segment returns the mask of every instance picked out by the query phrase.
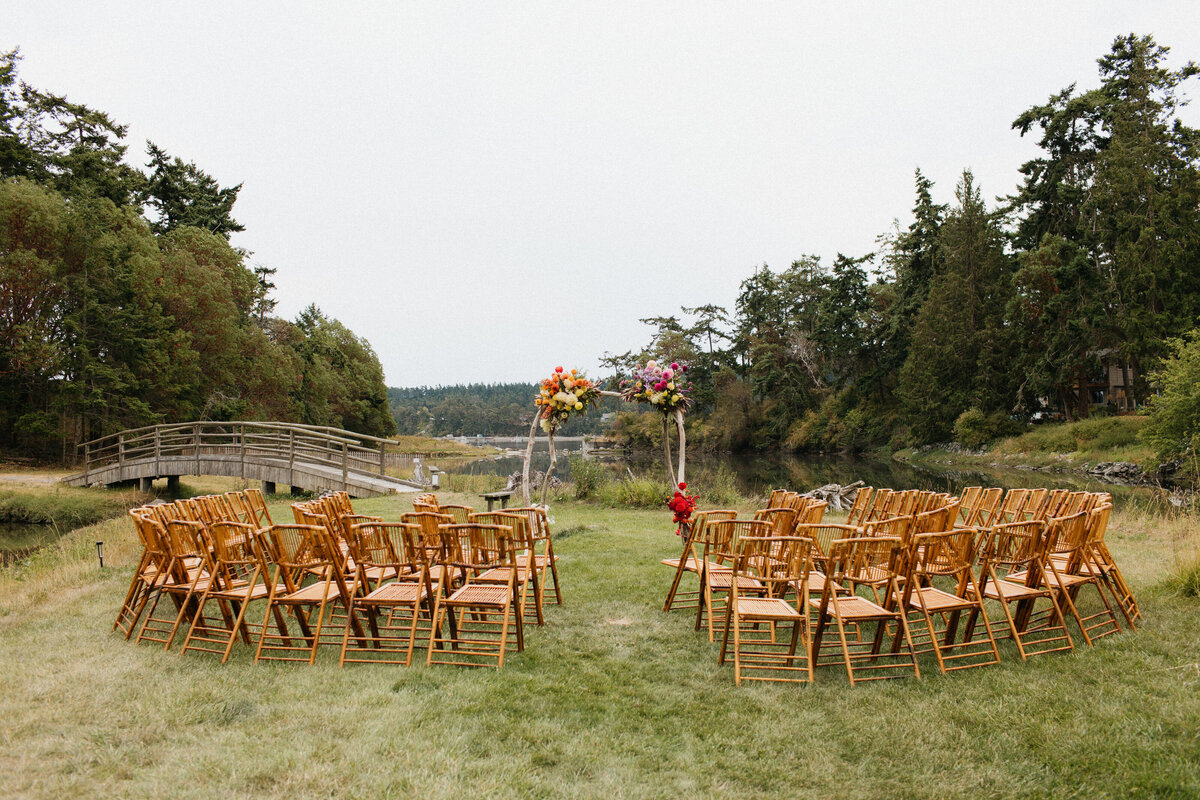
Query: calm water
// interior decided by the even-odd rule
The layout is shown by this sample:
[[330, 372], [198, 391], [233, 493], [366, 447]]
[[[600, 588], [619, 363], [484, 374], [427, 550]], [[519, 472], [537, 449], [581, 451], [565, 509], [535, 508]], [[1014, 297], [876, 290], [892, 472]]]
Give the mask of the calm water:
[[[694, 481], [703, 481], [715, 471], [725, 470], [732, 474], [740, 490], [746, 495], [764, 495], [774, 488], [786, 488], [803, 492], [829, 483], [846, 484], [859, 480], [878, 488], [907, 489], [912, 488], [959, 493], [963, 488], [974, 485], [1035, 488], [1069, 488], [1075, 490], [1111, 491], [1118, 505], [1135, 498], [1149, 500], [1159, 491], [1148, 487], [1129, 487], [1105, 483], [1085, 475], [1024, 470], [968, 470], [915, 466], [897, 461], [835, 456], [795, 456], [776, 454], [741, 455], [735, 454], [689, 454], [686, 473]], [[661, 458], [646, 454], [631, 456], [597, 456], [614, 477], [629, 474], [667, 478]], [[446, 466], [449, 472], [458, 473], [506, 475], [522, 470], [523, 458], [520, 454]], [[540, 442], [533, 459], [532, 470], [545, 470], [550, 460], [544, 443]], [[570, 462], [560, 448], [555, 473], [565, 481], [570, 478]]]
[[0, 523], [0, 565], [4, 565], [37, 548], [57, 541], [63, 531], [51, 525]]

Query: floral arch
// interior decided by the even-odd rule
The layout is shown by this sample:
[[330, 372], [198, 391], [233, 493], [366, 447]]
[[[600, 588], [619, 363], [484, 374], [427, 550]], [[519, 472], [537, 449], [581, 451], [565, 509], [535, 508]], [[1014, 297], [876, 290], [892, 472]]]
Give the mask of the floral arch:
[[[556, 465], [555, 433], [572, 418], [584, 414], [604, 397], [652, 405], [662, 413], [664, 456], [672, 487], [685, 480], [686, 456], [686, 437], [684, 425], [684, 414], [691, 404], [691, 383], [686, 379], [687, 365], [673, 362], [665, 367], [653, 359], [635, 369], [632, 377], [621, 381], [621, 391], [601, 390], [579, 370], [556, 367], [550, 377], [541, 381], [535, 403], [538, 409], [530, 429], [522, 471], [522, 491], [525, 506], [530, 503], [530, 466], [538, 428], [545, 432], [549, 439], [550, 461], [542, 485], [541, 502], [544, 506], [550, 477]], [[678, 466], [672, 459], [669, 431], [672, 419], [675, 424], [678, 440]]]

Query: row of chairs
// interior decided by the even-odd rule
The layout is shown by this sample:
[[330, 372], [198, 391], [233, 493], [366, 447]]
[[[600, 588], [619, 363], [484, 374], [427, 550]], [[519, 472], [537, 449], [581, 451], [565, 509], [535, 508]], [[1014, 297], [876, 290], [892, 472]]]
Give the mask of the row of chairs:
[[[1103, 540], [1112, 504], [1107, 494], [1015, 490], [1001, 503], [997, 491], [965, 491], [961, 499], [930, 493], [886, 493], [877, 508], [866, 488], [857, 497], [850, 519], [860, 524], [799, 523], [784, 535], [765, 520], [737, 520], [734, 511], [699, 512], [691, 526], [684, 551], [696, 568], [676, 567], [676, 580], [682, 572], [695, 571], [701, 581], [696, 628], [707, 610], [711, 641], [718, 592], [724, 592], [724, 631], [720, 661], [734, 660], [735, 679], [813, 680], [815, 665], [843, 664], [851, 682], [919, 674], [917, 655], [932, 651], [942, 672], [999, 662], [992, 622], [1016, 643], [1021, 658], [1075, 647], [1064, 617], [1073, 616], [1086, 643], [1121, 629], [1107, 591], [1132, 630], [1141, 613]], [[1101, 609], [1084, 617], [1076, 602], [1087, 585], [1095, 587]], [[989, 616], [985, 599], [1003, 609], [1003, 616]], [[915, 513], [886, 518], [888, 508]], [[988, 524], [964, 526], [964, 519]]]
[[[510, 646], [523, 647], [523, 617], [527, 614], [542, 623], [543, 576], [552, 574], [555, 602], [562, 603], [548, 523], [543, 509], [517, 509], [501, 514], [468, 514], [466, 523], [438, 510], [403, 515], [401, 523], [355, 514], [344, 492], [292, 506], [296, 524], [274, 525], [260, 492], [252, 491], [143, 506], [130, 512], [144, 550], [114, 627], [137, 640], [161, 643], [168, 650], [184, 630], [182, 650], [219, 653], [224, 664], [238, 639], [255, 648], [255, 659], [314, 662], [319, 644], [340, 645], [340, 662], [371, 661], [410, 664], [419, 636], [428, 637], [428, 663], [493, 663], [500, 667]], [[251, 602], [265, 600], [261, 624], [247, 616]]]

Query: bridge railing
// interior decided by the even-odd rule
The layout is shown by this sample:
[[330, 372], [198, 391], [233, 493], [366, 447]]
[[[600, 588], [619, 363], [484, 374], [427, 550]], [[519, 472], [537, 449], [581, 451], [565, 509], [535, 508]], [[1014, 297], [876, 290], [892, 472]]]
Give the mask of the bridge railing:
[[416, 455], [398, 452], [396, 443], [390, 440], [330, 427], [286, 423], [241, 421], [221, 422], [206, 421], [157, 425], [123, 431], [79, 445], [85, 478], [93, 471], [134, 462], [191, 457], [196, 459], [198, 468], [202, 456], [237, 456], [243, 461], [286, 461], [290, 469], [298, 463], [317, 464], [340, 469], [344, 480], [351, 474], [387, 476], [389, 472], [412, 467]]

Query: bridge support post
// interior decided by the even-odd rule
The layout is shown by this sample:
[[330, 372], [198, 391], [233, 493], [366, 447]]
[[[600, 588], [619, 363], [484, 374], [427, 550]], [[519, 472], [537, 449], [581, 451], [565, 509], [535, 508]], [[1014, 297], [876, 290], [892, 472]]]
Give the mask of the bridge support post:
[[266, 495], [271, 495], [275, 494], [277, 490], [276, 483], [273, 481], [262, 481], [262, 492]]
[[143, 477], [138, 479], [139, 489], [142, 492], [149, 492], [153, 490], [153, 478], [149, 477]]
[[178, 494], [180, 487], [180, 479], [178, 475], [172, 475], [167, 477], [167, 489], [169, 493]]

